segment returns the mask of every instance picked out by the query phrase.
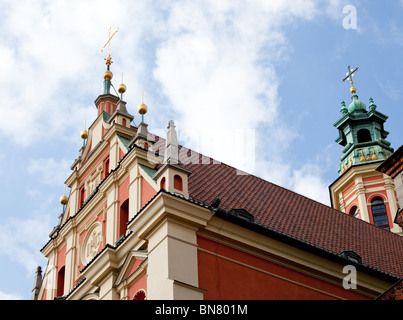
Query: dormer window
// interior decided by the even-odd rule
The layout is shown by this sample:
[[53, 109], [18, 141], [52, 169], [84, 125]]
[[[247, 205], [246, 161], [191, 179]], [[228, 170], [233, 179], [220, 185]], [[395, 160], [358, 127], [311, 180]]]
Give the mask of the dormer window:
[[361, 264], [362, 263], [362, 259], [360, 255], [359, 255], [355, 252], [351, 250], [345, 250], [340, 253], [340, 256], [349, 260], [353, 262]]

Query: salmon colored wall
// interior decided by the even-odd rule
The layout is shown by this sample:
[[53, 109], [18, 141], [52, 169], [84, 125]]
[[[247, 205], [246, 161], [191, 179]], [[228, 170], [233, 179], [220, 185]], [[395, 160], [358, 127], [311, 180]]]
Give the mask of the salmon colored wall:
[[[124, 223], [121, 227], [122, 220], [121, 222], [122, 215], [121, 208], [121, 207], [128, 198], [129, 200], [129, 191], [128, 186], [130, 181], [130, 177], [128, 176], [119, 186], [118, 188], [119, 212], [117, 219], [118, 233], [118, 238], [123, 235], [126, 231], [126, 227]], [[126, 221], [123, 221], [123, 223], [127, 222], [128, 218], [128, 210], [126, 213]]]
[[59, 271], [64, 265], [65, 267], [65, 260], [66, 246], [68, 245], [64, 245], [58, 253], [57, 260], [57, 271]]
[[118, 196], [119, 204], [122, 204], [125, 200], [129, 198], [129, 191], [128, 187], [130, 179], [129, 175], [119, 186], [118, 189]]
[[147, 273], [145, 272], [144, 272], [139, 279], [130, 286], [128, 290], [128, 296], [129, 300], [133, 300], [134, 296], [135, 296], [136, 292], [142, 289], [147, 293], [147, 276], [146, 278]]
[[105, 102], [99, 102], [101, 103], [97, 106], [98, 110], [97, 116], [99, 116], [102, 112], [103, 111], [104, 111]]
[[346, 203], [357, 198], [357, 195], [355, 193], [351, 193], [349, 196], [344, 198], [344, 202], [346, 202]]
[[95, 162], [94, 160], [94, 164], [87, 170], [86, 171], [84, 175], [80, 181], [79, 184], [80, 186], [86, 178], [87, 178], [90, 173], [92, 173], [96, 166], [98, 166], [99, 163], [104, 160], [105, 156], [109, 153], [109, 147]]
[[344, 199], [348, 193], [355, 187], [355, 182], [353, 183], [346, 189], [342, 192]]
[[367, 177], [363, 177], [363, 182], [367, 182], [371, 181], [380, 180], [382, 181], [383, 180], [383, 176], [381, 175], [377, 175], [375, 176]]
[[141, 209], [147, 202], [151, 200], [151, 199], [156, 193], [155, 189], [143, 178], [141, 178]]
[[42, 297], [41, 300], [46, 300], [47, 298], [47, 290], [46, 287], [43, 291]]
[[97, 105], [98, 110], [97, 114], [98, 116], [104, 111], [110, 114], [113, 114], [116, 110], [116, 103], [115, 103], [111, 100], [105, 100], [101, 102], [100, 102], [98, 106]]
[[[319, 300], [336, 299], [336, 298], [314, 290], [312, 288], [327, 292], [337, 296], [349, 299], [370, 299], [359, 294], [325, 282], [276, 264], [229, 247], [198, 236], [198, 247], [207, 250], [210, 252], [198, 251], [198, 259], [199, 287], [206, 290], [204, 294], [204, 299], [209, 300], [215, 299], [240, 300], [274, 300], [283, 299], [290, 300], [294, 299], [299, 300]], [[276, 275], [304, 285], [311, 288], [305, 287], [265, 273], [252, 268], [257, 268]], [[217, 254], [247, 265], [247, 266], [224, 259], [215, 255]]]
[[139, 266], [144, 260], [136, 259], [129, 271], [127, 275], [127, 277], [131, 275], [134, 271], [136, 271]]
[[104, 127], [102, 127], [102, 138], [107, 132], [109, 130]]
[[365, 194], [367, 203], [371, 203], [372, 200], [377, 197], [381, 198], [384, 201], [388, 200], [387, 199], [387, 194], [386, 190], [381, 190], [383, 191], [378, 191], [370, 193], [367, 193]]
[[[97, 220], [96, 221], [101, 223], [103, 235], [104, 240], [99, 249], [98, 252], [102, 250], [105, 247], [106, 243], [106, 236], [107, 215], [104, 213], [99, 214], [99, 212], [100, 211], [107, 207], [107, 201], [106, 201], [90, 216], [77, 232], [77, 235], [79, 235], [79, 240], [80, 246], [82, 246], [86, 235], [87, 235], [87, 230], [86, 228], [83, 232], [82, 229], [85, 228], [90, 223], [91, 223], [97, 212], [99, 215]], [[75, 264], [79, 262], [80, 266], [79, 268], [80, 270], [84, 268], [84, 266], [79, 258], [79, 254], [78, 250], [76, 250], [75, 259]]]
[[386, 185], [382, 182], [380, 183], [369, 185], [367, 185], [366, 188], [367, 190], [380, 187], [384, 187]]

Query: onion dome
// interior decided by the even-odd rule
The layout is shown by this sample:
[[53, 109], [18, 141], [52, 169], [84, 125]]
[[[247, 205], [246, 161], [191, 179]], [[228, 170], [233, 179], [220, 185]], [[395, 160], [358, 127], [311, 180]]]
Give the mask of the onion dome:
[[366, 105], [362, 102], [358, 100], [358, 96], [355, 94], [353, 94], [352, 99], [352, 101], [348, 107], [348, 112], [351, 113], [363, 113], [367, 112], [366, 107]]

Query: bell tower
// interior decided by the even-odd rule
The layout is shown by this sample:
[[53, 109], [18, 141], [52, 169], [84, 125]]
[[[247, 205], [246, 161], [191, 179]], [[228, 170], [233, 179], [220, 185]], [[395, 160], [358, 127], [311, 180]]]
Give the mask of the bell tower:
[[341, 109], [342, 117], [333, 125], [339, 130], [339, 136], [335, 141], [343, 147], [338, 171], [339, 177], [329, 186], [332, 207], [360, 219], [379, 227], [394, 232], [401, 232], [400, 226], [393, 223], [397, 209], [397, 201], [394, 183], [390, 177], [377, 171], [376, 168], [394, 152], [390, 142], [386, 140], [389, 133], [383, 128], [388, 117], [377, 110], [374, 100], [370, 97], [368, 111], [365, 104], [358, 99], [357, 90], [354, 86], [352, 79], [358, 67], [354, 70], [348, 65], [348, 71], [343, 81], [350, 80], [351, 103], [347, 107], [343, 100]]

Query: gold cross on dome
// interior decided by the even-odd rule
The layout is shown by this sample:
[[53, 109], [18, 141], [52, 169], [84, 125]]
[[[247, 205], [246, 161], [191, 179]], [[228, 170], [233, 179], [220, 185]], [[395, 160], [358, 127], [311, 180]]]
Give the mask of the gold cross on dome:
[[115, 32], [112, 35], [111, 32], [111, 28], [110, 26], [108, 33], [109, 31], [109, 35], [108, 40], [104, 46], [102, 47], [101, 52], [102, 53], [104, 49], [108, 46], [108, 53], [107, 58], [105, 58], [107, 66], [108, 64], [109, 66], [112, 62], [111, 57], [110, 44], [111, 40], [115, 34], [119, 31], [119, 28], [117, 28]]

